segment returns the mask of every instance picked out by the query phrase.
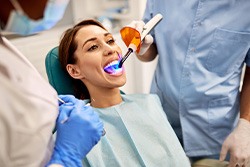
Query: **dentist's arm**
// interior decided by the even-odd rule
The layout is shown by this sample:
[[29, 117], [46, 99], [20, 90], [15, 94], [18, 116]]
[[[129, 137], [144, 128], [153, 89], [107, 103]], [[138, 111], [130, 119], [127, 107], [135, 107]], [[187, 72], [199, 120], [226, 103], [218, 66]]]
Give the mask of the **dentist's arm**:
[[240, 117], [249, 121], [250, 123], [250, 103], [249, 99], [250, 95], [250, 67], [246, 66], [246, 68], [243, 84], [241, 94], [240, 113]]
[[250, 95], [250, 67], [246, 67], [246, 68], [243, 85], [241, 93], [240, 108], [240, 118], [238, 124], [232, 133], [227, 137], [222, 146], [220, 158], [220, 160], [224, 160], [228, 151], [230, 154], [230, 158], [229, 167], [234, 167], [238, 165], [240, 167], [244, 166], [245, 167], [250, 167], [250, 103], [249, 99]]
[[97, 144], [101, 137], [103, 132], [103, 123], [99, 120], [99, 116], [93, 111], [92, 107], [88, 106], [81, 100], [76, 99], [75, 97], [70, 95], [60, 96], [61, 99], [67, 103], [61, 104], [59, 108], [59, 115], [56, 122], [57, 135], [53, 154], [51, 160], [47, 166], [52, 167], [56, 167], [61, 166], [66, 167], [71, 166], [78, 167], [82, 167], [82, 160], [92, 148], [94, 146]]

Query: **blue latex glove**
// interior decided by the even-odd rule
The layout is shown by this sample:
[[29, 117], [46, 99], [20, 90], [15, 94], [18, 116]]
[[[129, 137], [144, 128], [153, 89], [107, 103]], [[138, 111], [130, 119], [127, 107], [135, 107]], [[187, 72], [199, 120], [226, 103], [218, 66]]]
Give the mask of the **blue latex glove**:
[[60, 164], [66, 167], [70, 166], [71, 167], [82, 167], [82, 160], [91, 149], [97, 144], [101, 137], [103, 132], [103, 123], [99, 120], [99, 116], [93, 110], [90, 106], [85, 105], [84, 101], [76, 99], [73, 95], [61, 95], [59, 97], [66, 103], [59, 103], [59, 115], [56, 122], [57, 135], [53, 154], [51, 159], [48, 165], [51, 164]]

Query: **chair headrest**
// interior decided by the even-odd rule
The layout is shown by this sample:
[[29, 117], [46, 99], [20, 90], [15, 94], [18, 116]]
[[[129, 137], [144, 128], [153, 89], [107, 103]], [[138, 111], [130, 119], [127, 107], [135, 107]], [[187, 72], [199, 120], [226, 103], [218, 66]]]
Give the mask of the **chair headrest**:
[[58, 54], [58, 47], [56, 47], [47, 53], [45, 61], [46, 71], [48, 78], [49, 82], [54, 88], [57, 92], [59, 94], [74, 94], [73, 85], [73, 80], [62, 68], [59, 61]]

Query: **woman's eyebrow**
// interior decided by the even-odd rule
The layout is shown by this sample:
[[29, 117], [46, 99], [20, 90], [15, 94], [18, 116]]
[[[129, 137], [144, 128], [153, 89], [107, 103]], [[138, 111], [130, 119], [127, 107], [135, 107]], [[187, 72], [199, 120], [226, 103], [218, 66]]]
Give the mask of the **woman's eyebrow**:
[[85, 46], [88, 42], [93, 41], [97, 39], [96, 37], [92, 38], [91, 38], [87, 40], [83, 43], [82, 48], [84, 47], [84, 44]]
[[105, 33], [104, 36], [113, 35], [110, 33]]
[[[82, 47], [83, 49], [84, 45], [86, 45], [88, 42], [93, 41], [98, 39], [96, 37], [92, 37], [94, 38], [91, 38], [87, 40], [83, 43]], [[105, 33], [104, 35], [105, 37], [113, 34], [109, 33]]]

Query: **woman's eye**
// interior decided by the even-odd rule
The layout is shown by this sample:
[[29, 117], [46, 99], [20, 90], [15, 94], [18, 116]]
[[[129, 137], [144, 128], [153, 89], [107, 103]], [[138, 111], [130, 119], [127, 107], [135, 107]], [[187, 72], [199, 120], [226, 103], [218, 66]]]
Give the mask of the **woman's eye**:
[[88, 51], [92, 51], [98, 48], [98, 46], [96, 45], [91, 46], [88, 50]]
[[115, 41], [114, 39], [111, 39], [107, 41], [108, 44], [112, 44], [116, 42]]

